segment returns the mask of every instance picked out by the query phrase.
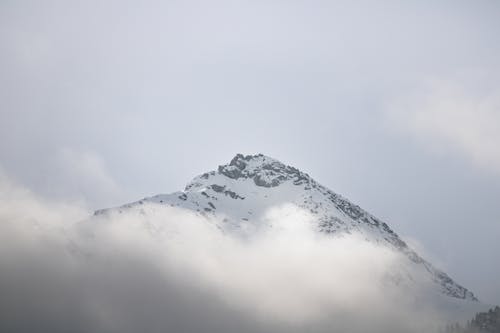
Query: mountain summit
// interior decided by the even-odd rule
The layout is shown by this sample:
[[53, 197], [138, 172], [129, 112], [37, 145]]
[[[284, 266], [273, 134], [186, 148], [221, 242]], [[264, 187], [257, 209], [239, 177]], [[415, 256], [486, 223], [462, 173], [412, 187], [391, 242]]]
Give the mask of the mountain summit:
[[286, 165], [277, 160], [261, 154], [255, 155], [247, 155], [237, 154], [229, 163], [218, 167], [217, 171], [211, 171], [196, 177], [185, 187], [184, 191], [158, 195], [115, 208], [96, 211], [97, 216], [112, 212], [123, 213], [132, 210], [140, 210], [145, 203], [165, 205], [187, 209], [207, 217], [221, 217], [218, 228], [227, 233], [247, 235], [255, 230], [272, 227], [263, 223], [261, 217], [270, 208], [278, 205], [292, 204], [309, 212], [314, 218], [314, 228], [319, 232], [329, 234], [334, 242], [336, 236], [354, 233], [360, 234], [369, 242], [374, 242], [403, 254], [407, 260], [408, 268], [403, 275], [410, 282], [418, 280], [411, 272], [415, 272], [420, 277], [424, 277], [424, 283], [432, 284], [437, 292], [453, 298], [477, 301], [473, 293], [460, 285], [420, 256], [405, 243], [388, 225], [336, 193], [318, 183], [307, 174], [294, 167]]

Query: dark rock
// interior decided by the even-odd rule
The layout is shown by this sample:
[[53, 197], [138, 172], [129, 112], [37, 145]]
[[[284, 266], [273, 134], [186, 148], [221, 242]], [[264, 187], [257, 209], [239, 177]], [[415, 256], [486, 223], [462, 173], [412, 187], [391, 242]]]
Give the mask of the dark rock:
[[223, 192], [225, 188], [225, 186], [221, 186], [216, 184], [213, 184], [209, 187], [212, 189], [216, 192], [219, 193]]

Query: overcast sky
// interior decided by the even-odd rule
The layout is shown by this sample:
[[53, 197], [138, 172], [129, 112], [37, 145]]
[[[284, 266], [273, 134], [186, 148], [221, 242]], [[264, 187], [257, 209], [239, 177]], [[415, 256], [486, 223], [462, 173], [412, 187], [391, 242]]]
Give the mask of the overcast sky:
[[48, 198], [86, 201], [90, 209], [108, 207], [150, 195], [179, 190], [196, 175], [228, 162], [236, 153], [263, 153], [303, 170], [324, 185], [345, 196], [387, 222], [415, 248], [486, 302], [500, 303], [500, 130], [500, 2], [491, 0], [467, 1], [211, 1], [2, 1], [0, 5], [0, 166], [8, 177]]

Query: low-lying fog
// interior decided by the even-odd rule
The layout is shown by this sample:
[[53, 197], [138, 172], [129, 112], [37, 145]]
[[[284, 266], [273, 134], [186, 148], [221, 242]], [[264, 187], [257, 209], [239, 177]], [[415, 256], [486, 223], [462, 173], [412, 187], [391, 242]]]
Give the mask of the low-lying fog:
[[358, 235], [346, 235], [335, 239], [315, 232], [311, 227], [312, 217], [297, 207], [286, 205], [272, 208], [262, 219], [274, 226], [243, 237], [222, 232], [216, 226], [216, 222], [189, 211], [156, 205], [144, 206], [145, 213], [112, 214], [90, 218], [90, 213], [82, 204], [48, 201], [17, 185], [5, 177], [0, 180], [0, 325], [1, 331], [20, 332], [218, 332], [429, 332], [438, 331], [444, 324], [444, 316], [433, 302], [422, 303], [421, 290], [404, 285], [394, 273], [403, 259], [398, 253], [366, 241]]

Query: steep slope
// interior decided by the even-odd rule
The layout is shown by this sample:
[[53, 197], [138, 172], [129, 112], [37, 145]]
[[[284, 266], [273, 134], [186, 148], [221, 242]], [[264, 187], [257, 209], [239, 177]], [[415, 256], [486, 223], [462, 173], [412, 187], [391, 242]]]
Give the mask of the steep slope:
[[272, 228], [273, 226], [264, 222], [262, 215], [271, 207], [283, 204], [292, 204], [308, 211], [315, 217], [315, 228], [320, 232], [330, 234], [332, 238], [347, 233], [359, 233], [368, 241], [387, 246], [404, 254], [411, 268], [393, 279], [398, 283], [402, 280], [415, 284], [413, 273], [417, 272], [434, 287], [437, 292], [458, 299], [477, 301], [473, 293], [455, 282], [445, 273], [434, 267], [415, 252], [386, 224], [346, 199], [318, 183], [307, 174], [264, 155], [245, 155], [238, 154], [228, 164], [219, 166], [218, 170], [205, 173], [193, 179], [186, 187], [184, 191], [154, 196], [116, 208], [96, 211], [95, 216], [114, 212], [126, 212], [130, 210], [139, 210], [146, 203], [175, 206], [195, 211], [204, 216], [217, 216], [222, 218], [219, 227], [223, 232], [245, 236], [262, 228]]

